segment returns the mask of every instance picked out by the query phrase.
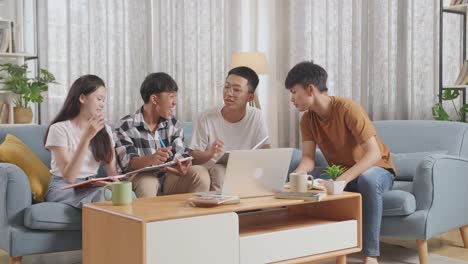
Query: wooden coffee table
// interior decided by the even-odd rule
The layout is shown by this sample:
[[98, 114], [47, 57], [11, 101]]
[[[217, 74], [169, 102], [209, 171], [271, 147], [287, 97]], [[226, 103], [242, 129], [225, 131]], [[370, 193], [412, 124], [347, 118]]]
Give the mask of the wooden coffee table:
[[345, 263], [347, 254], [361, 251], [362, 240], [361, 235], [361, 194], [346, 193], [339, 195], [329, 195], [319, 202], [295, 200], [276, 199], [272, 196], [242, 199], [240, 204], [218, 206], [211, 208], [195, 208], [188, 205], [186, 200], [194, 196], [187, 194], [135, 199], [132, 205], [122, 206], [114, 206], [109, 202], [103, 202], [87, 204], [83, 207], [83, 263], [244, 263], [300, 263], [336, 257], [338, 263]]

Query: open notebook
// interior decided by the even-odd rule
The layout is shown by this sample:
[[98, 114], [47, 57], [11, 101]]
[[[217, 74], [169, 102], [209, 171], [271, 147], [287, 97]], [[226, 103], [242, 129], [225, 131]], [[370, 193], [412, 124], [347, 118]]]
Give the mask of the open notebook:
[[[153, 165], [129, 172], [126, 173], [126, 174], [114, 176], [115, 178], [120, 179], [124, 179], [129, 177], [138, 173], [155, 171], [156, 170], [160, 169], [167, 166], [172, 166], [177, 164], [177, 161], [173, 160], [171, 161], [157, 165]], [[62, 188], [63, 190], [68, 189], [80, 187], [88, 185], [95, 183], [99, 181], [111, 181], [111, 177], [105, 177], [101, 178], [98, 178], [92, 179], [78, 183], [74, 184], [67, 185], [66, 187]], [[193, 159], [193, 157], [187, 157], [179, 159], [180, 162], [184, 162]]]

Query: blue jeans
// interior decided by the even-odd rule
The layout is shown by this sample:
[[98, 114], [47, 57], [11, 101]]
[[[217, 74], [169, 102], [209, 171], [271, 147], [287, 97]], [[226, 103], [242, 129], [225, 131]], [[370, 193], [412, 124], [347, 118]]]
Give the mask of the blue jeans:
[[362, 221], [363, 249], [362, 251], [366, 256], [375, 257], [380, 255], [379, 240], [383, 209], [383, 201], [382, 196], [384, 192], [389, 190], [393, 187], [394, 176], [392, 173], [385, 169], [378, 167], [371, 167], [355, 179], [347, 184], [344, 191], [359, 192], [362, 196]]
[[[375, 257], [380, 255], [379, 241], [383, 207], [383, 203], [382, 196], [384, 192], [389, 190], [393, 187], [394, 175], [387, 170], [380, 167], [371, 167], [355, 179], [347, 184], [344, 191], [357, 192], [361, 193], [362, 199], [362, 212], [363, 252], [366, 256]], [[316, 167], [310, 174], [314, 175], [314, 178], [330, 179], [330, 177], [326, 175], [321, 175], [325, 168], [321, 167]]]

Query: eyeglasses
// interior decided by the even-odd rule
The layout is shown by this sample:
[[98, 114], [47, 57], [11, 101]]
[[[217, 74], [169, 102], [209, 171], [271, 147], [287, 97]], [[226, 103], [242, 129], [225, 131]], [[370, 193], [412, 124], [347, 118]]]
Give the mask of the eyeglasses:
[[[224, 92], [230, 94], [234, 96], [238, 96], [243, 94], [244, 92], [245, 94], [245, 88], [244, 90], [242, 86], [237, 86], [225, 85], [224, 88]], [[247, 93], [250, 93], [250, 89], [246, 86]]]

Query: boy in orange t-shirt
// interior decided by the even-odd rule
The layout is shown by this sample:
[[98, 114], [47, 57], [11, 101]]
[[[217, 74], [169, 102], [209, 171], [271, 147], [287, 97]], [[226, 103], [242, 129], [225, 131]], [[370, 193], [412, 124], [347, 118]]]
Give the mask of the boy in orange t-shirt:
[[392, 188], [395, 170], [388, 148], [378, 136], [367, 114], [358, 104], [351, 100], [343, 98], [330, 96], [327, 93], [327, 72], [319, 65], [306, 61], [298, 64], [290, 70], [285, 81], [285, 86], [291, 93], [291, 101], [300, 112], [306, 111], [302, 117], [300, 124], [302, 136], [302, 144], [303, 154], [302, 159], [295, 172], [311, 172], [315, 166], [315, 157], [316, 145], [320, 148], [328, 163], [344, 166], [348, 169], [336, 180], [345, 181], [347, 191], [359, 192], [362, 196], [363, 214], [363, 251], [365, 255], [364, 264], [378, 263], [377, 256], [379, 256], [379, 240], [383, 206], [382, 194]]

